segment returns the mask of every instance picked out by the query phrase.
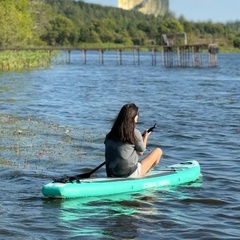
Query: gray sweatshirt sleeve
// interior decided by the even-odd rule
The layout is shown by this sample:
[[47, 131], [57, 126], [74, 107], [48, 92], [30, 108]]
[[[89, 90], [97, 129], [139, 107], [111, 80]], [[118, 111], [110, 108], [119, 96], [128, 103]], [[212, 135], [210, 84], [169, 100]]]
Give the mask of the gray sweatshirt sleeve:
[[144, 145], [142, 135], [140, 131], [136, 129], [135, 130], [135, 144], [134, 144], [135, 146], [135, 150], [138, 152], [143, 152], [147, 149], [146, 148]]

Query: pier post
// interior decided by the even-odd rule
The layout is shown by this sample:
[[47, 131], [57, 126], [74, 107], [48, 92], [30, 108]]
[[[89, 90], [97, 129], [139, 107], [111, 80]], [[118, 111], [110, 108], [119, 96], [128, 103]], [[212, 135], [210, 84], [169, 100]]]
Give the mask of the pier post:
[[99, 63], [100, 65], [104, 65], [104, 60], [103, 56], [104, 54], [104, 50], [103, 49], [99, 49]]
[[156, 66], [156, 48], [152, 48], [152, 66]]
[[71, 50], [66, 50], [66, 63], [70, 63], [70, 60]]
[[82, 51], [82, 63], [85, 64], [87, 63], [86, 58], [86, 51], [88, 50], [84, 49]]
[[202, 67], [202, 58], [201, 47], [199, 46], [193, 46], [193, 51], [192, 49], [193, 53], [193, 66], [196, 67]]
[[137, 51], [138, 55], [138, 66], [140, 66], [140, 49], [138, 47]]
[[117, 59], [118, 65], [122, 65], [122, 49], [118, 49], [117, 52]]
[[217, 65], [217, 58], [218, 48], [214, 45], [209, 45], [208, 53], [209, 63], [209, 67], [216, 67]]
[[134, 65], [136, 65], [136, 49], [134, 47], [133, 52], [133, 57]]

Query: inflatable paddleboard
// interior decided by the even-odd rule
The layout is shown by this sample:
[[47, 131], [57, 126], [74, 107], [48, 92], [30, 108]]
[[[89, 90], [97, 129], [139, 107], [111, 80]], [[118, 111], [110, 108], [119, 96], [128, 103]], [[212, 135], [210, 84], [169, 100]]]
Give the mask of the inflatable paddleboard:
[[201, 175], [200, 166], [197, 161], [193, 160], [193, 161], [182, 162], [178, 164], [171, 165], [163, 169], [156, 171], [151, 171], [145, 176], [141, 178], [91, 178], [81, 179], [77, 181], [69, 182], [65, 183], [57, 182], [52, 182], [47, 184], [43, 186], [42, 191], [43, 195], [50, 198], [70, 198], [91, 197], [104, 196], [109, 195], [126, 193], [133, 192], [138, 192], [147, 189], [153, 189], [151, 188], [160, 189], [169, 186], [174, 186], [188, 183], [196, 181]]

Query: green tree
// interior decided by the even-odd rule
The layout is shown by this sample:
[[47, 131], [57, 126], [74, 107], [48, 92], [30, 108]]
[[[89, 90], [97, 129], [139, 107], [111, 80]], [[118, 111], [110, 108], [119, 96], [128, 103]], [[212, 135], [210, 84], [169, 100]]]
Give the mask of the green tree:
[[119, 44], [121, 44], [127, 46], [132, 46], [133, 44], [131, 37], [129, 35], [128, 31], [124, 30], [121, 31], [117, 34], [116, 34], [115, 38], [114, 43]]
[[24, 46], [30, 43], [32, 36], [33, 20], [30, 11], [30, 0], [17, 0], [19, 1], [11, 0], [0, 0], [0, 26], [1, 24], [0, 33], [0, 46], [5, 47], [20, 46]]
[[230, 22], [226, 24], [207, 22], [194, 22], [188, 21], [182, 16], [178, 19], [175, 18], [173, 13], [169, 12], [164, 16], [145, 15], [136, 11], [128, 11], [111, 7], [106, 7], [94, 4], [89, 4], [79, 0], [0, 0], [0, 47], [5, 47], [37, 45], [76, 45], [84, 43], [99, 43], [129, 45], [137, 45], [160, 44], [161, 34], [187, 33], [187, 37], [190, 43], [199, 43], [214, 42], [225, 47], [237, 47], [240, 36], [240, 21]]
[[160, 25], [158, 28], [158, 32], [161, 34], [176, 33], [180, 33], [184, 32], [184, 28], [183, 27], [179, 21], [175, 19], [165, 19]]
[[240, 38], [238, 37], [234, 39], [233, 44], [234, 48], [239, 48], [240, 50]]
[[116, 28], [115, 21], [110, 20], [112, 19], [105, 19], [107, 18], [99, 20], [94, 20], [92, 23], [93, 28], [96, 33], [98, 33], [99, 37], [103, 43], [109, 43], [114, 42], [115, 38], [115, 32]]
[[42, 35], [42, 37], [41, 38], [49, 44], [47, 45], [68, 45], [74, 42], [78, 37], [76, 34], [77, 34], [74, 30], [74, 25], [71, 20], [63, 16], [59, 15], [49, 22], [49, 24], [46, 28], [46, 33]]
[[33, 22], [33, 27], [32, 29], [33, 33], [33, 37], [32, 41], [33, 45], [43, 45], [47, 44], [45, 42], [41, 40], [40, 36], [45, 33], [46, 27], [50, 21], [54, 18], [54, 14], [52, 9], [51, 6], [45, 3], [45, 0], [31, 0], [31, 4], [30, 11], [32, 16]]
[[216, 24], [214, 24], [210, 22], [209, 22], [207, 23], [206, 23], [204, 28], [204, 32], [212, 35], [221, 36], [224, 34], [224, 30], [223, 25], [218, 23]]

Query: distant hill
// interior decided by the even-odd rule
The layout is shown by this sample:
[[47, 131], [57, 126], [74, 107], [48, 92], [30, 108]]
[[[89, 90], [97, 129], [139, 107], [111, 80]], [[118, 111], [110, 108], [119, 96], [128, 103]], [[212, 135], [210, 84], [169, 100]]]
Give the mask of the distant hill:
[[145, 14], [152, 14], [156, 16], [161, 15], [161, 16], [165, 15], [166, 11], [167, 13], [169, 9], [169, 0], [118, 0], [118, 7], [123, 9], [130, 10], [134, 10], [139, 11]]

